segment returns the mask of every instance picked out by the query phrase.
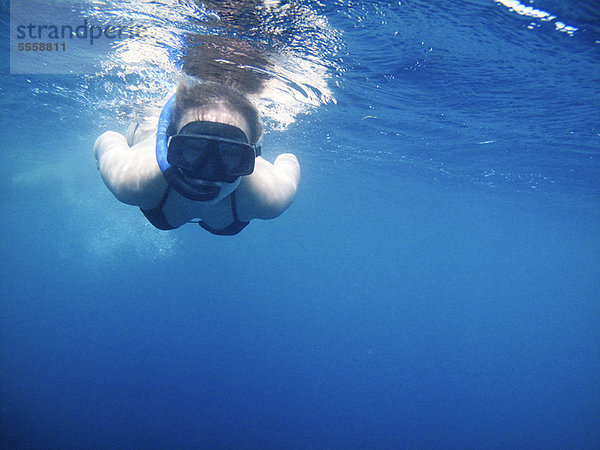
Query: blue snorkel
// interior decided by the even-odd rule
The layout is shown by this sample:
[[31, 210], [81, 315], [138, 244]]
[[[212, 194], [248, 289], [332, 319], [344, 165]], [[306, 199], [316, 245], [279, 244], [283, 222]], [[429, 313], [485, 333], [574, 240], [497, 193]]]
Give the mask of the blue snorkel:
[[198, 201], [209, 201], [214, 199], [219, 195], [221, 188], [217, 186], [211, 186], [199, 180], [192, 179], [183, 175], [180, 170], [172, 166], [168, 161], [168, 140], [170, 135], [169, 130], [173, 116], [173, 107], [175, 103], [175, 94], [173, 94], [162, 109], [158, 122], [156, 144], [156, 157], [159, 167], [170, 187], [174, 189], [183, 196], [191, 200]]
[[168, 137], [167, 132], [173, 116], [173, 108], [175, 101], [175, 94], [173, 94], [162, 109], [158, 122], [156, 146], [156, 156], [158, 164], [163, 174], [172, 166], [167, 162], [168, 143]]

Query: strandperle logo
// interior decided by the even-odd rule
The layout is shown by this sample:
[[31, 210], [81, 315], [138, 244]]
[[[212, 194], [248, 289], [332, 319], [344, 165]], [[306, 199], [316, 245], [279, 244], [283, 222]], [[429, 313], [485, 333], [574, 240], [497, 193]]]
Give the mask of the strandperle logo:
[[[57, 41], [69, 41], [74, 39], [87, 40], [91, 46], [96, 41], [100, 39], [117, 40], [128, 38], [140, 37], [144, 27], [137, 25], [130, 26], [124, 25], [102, 25], [89, 23], [87, 19], [83, 19], [83, 23], [77, 26], [66, 24], [19, 24], [15, 26], [17, 41], [39, 42], [60, 43]], [[61, 43], [66, 47], [66, 42]]]
[[145, 38], [147, 30], [145, 26], [135, 23], [131, 18], [110, 9], [104, 11], [92, 2], [81, 2], [77, 0], [10, 0], [10, 72], [14, 74], [93, 74], [99, 72], [103, 64], [114, 62], [113, 54], [121, 49], [127, 42]]

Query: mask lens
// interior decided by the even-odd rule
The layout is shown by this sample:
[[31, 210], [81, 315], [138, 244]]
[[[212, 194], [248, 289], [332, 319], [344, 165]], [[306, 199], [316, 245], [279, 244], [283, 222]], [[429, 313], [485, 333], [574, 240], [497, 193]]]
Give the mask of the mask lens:
[[172, 165], [176, 166], [181, 169], [187, 171], [193, 171], [200, 165], [210, 146], [210, 142], [205, 140], [193, 139], [186, 136], [175, 136], [171, 138], [168, 149], [167, 161]]
[[168, 147], [167, 161], [181, 170], [188, 176], [207, 181], [216, 181], [233, 182], [238, 177], [251, 174], [254, 169], [254, 162], [255, 156], [254, 149], [248, 145], [210, 136], [177, 135], [172, 137]]
[[230, 175], [234, 175], [241, 176], [251, 174], [254, 168], [254, 150], [248, 145], [225, 142], [221, 142], [219, 153], [223, 167]]

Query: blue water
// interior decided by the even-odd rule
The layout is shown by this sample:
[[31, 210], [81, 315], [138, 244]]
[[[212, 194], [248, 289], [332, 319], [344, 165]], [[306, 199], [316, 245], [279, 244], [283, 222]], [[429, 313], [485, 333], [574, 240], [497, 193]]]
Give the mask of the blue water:
[[[155, 111], [175, 82], [183, 49], [159, 36], [150, 44], [160, 58], [129, 62], [128, 69], [103, 69], [88, 75], [10, 75], [5, 42], [0, 77], [3, 145], [0, 168], [2, 179], [0, 345], [0, 447], [16, 448], [600, 448], [600, 12], [594, 0], [540, 1], [525, 4], [555, 17], [545, 21], [504, 1], [339, 1], [323, 3], [306, 0], [266, 12], [270, 34], [250, 25], [254, 15], [220, 19], [231, 27], [194, 29], [188, 32], [230, 36], [274, 47], [282, 58], [270, 71], [282, 81], [277, 90], [299, 101], [280, 112], [274, 103], [262, 102], [267, 131], [262, 152], [268, 160], [287, 150], [297, 155], [303, 170], [300, 191], [293, 206], [275, 221], [256, 221], [234, 239], [212, 236], [192, 224], [170, 233], [153, 229], [137, 209], [118, 203], [102, 183], [91, 151], [96, 136], [109, 129], [124, 132], [130, 119]], [[146, 6], [146, 20], [181, 38], [186, 18], [164, 18], [161, 7], [175, 13], [193, 2], [115, 2], [124, 16]], [[310, 61], [314, 70], [298, 69]]]

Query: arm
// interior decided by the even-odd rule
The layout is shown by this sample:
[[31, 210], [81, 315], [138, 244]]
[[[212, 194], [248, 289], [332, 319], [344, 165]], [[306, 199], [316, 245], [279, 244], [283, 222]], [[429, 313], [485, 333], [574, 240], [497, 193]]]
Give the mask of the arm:
[[283, 213], [291, 204], [295, 198], [300, 180], [300, 169], [297, 159], [293, 154], [286, 153], [278, 156], [273, 165], [261, 157], [256, 158], [255, 171], [251, 175], [244, 177], [238, 189], [239, 195], [238, 199], [241, 219], [245, 220], [256, 219], [272, 219]]
[[154, 143], [152, 139], [145, 140], [130, 148], [125, 137], [118, 133], [109, 131], [101, 135], [96, 141], [94, 148], [94, 153], [98, 163], [98, 168], [104, 182], [108, 188], [118, 200], [124, 203], [141, 207], [145, 209], [151, 209], [159, 203], [167, 186], [156, 160], [154, 152]]

